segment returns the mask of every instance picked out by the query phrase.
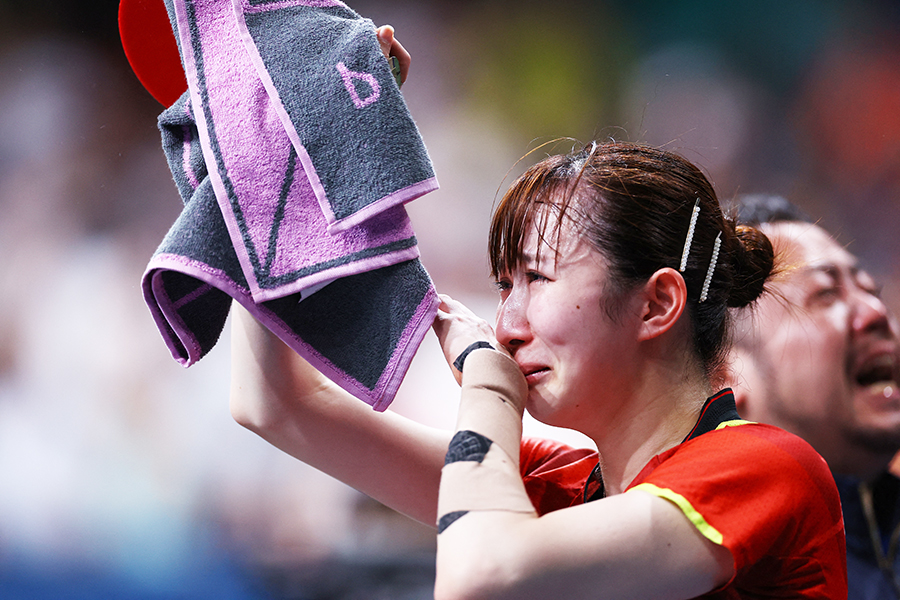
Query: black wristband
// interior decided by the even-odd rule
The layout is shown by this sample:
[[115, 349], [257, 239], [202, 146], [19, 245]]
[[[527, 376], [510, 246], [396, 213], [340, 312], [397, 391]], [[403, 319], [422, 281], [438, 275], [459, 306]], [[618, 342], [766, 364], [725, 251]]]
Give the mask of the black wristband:
[[453, 365], [458, 371], [462, 372], [465, 360], [472, 351], [483, 348], [494, 349], [492, 345], [486, 341], [478, 341], [471, 344], [454, 360]]

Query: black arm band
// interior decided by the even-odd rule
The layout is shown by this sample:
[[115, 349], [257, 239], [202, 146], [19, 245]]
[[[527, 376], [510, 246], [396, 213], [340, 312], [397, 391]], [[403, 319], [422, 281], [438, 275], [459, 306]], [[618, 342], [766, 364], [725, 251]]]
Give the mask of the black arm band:
[[458, 371], [462, 372], [465, 360], [472, 351], [483, 348], [494, 349], [494, 347], [489, 343], [485, 341], [478, 341], [471, 344], [454, 360], [453, 365]]
[[481, 463], [484, 459], [493, 442], [488, 438], [476, 432], [467, 430], [463, 430], [456, 433], [451, 440], [445, 458], [445, 465], [461, 461], [468, 461]]
[[465, 516], [470, 511], [464, 510], [448, 513], [440, 517], [437, 524], [438, 531], [436, 532], [439, 534], [443, 533], [450, 525], [463, 516]]

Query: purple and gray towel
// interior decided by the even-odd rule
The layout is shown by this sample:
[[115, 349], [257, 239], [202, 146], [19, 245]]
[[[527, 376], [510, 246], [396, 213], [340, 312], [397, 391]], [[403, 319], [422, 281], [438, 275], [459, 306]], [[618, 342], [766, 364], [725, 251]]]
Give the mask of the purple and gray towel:
[[340, 2], [325, 0], [166, 0], [190, 89], [159, 117], [164, 151], [185, 208], [152, 258], [143, 279], [144, 297], [174, 358], [187, 367], [206, 355], [220, 336], [234, 298], [280, 338], [338, 384], [379, 411], [388, 407], [435, 315], [438, 301], [430, 278], [419, 261], [417, 243], [403, 204], [438, 188], [428, 153], [378, 45], [374, 25]]

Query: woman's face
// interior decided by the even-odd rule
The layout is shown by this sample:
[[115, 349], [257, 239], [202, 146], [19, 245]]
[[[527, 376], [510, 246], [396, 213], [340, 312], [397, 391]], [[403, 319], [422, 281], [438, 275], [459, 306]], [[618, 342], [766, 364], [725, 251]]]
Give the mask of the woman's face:
[[636, 347], [635, 305], [627, 299], [613, 321], [603, 306], [608, 272], [605, 259], [585, 241], [570, 224], [562, 228], [556, 249], [541, 239], [533, 225], [526, 237], [519, 265], [511, 272], [501, 273], [497, 283], [501, 298], [497, 315], [496, 332], [498, 341], [508, 349], [524, 373], [529, 387], [528, 410], [536, 419], [552, 425], [573, 428], [587, 432], [592, 428], [591, 419], [608, 419], [614, 415], [616, 398], [624, 398], [624, 385], [634, 364], [630, 359]]

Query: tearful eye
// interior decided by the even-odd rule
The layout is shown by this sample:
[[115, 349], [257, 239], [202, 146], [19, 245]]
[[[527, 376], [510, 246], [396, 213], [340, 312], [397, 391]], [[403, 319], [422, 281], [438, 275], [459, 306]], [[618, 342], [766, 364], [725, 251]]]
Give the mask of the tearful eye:
[[880, 299], [882, 298], [883, 287], [873, 282], [870, 284], [860, 285], [861, 289], [867, 293], [875, 298]]
[[835, 300], [839, 298], [842, 292], [842, 288], [836, 286], [820, 287], [813, 293], [811, 298], [813, 302], [825, 304], [833, 303]]
[[864, 271], [858, 271], [855, 275], [856, 282], [860, 289], [877, 298], [881, 298], [883, 289], [883, 286], [878, 283], [870, 274]]

